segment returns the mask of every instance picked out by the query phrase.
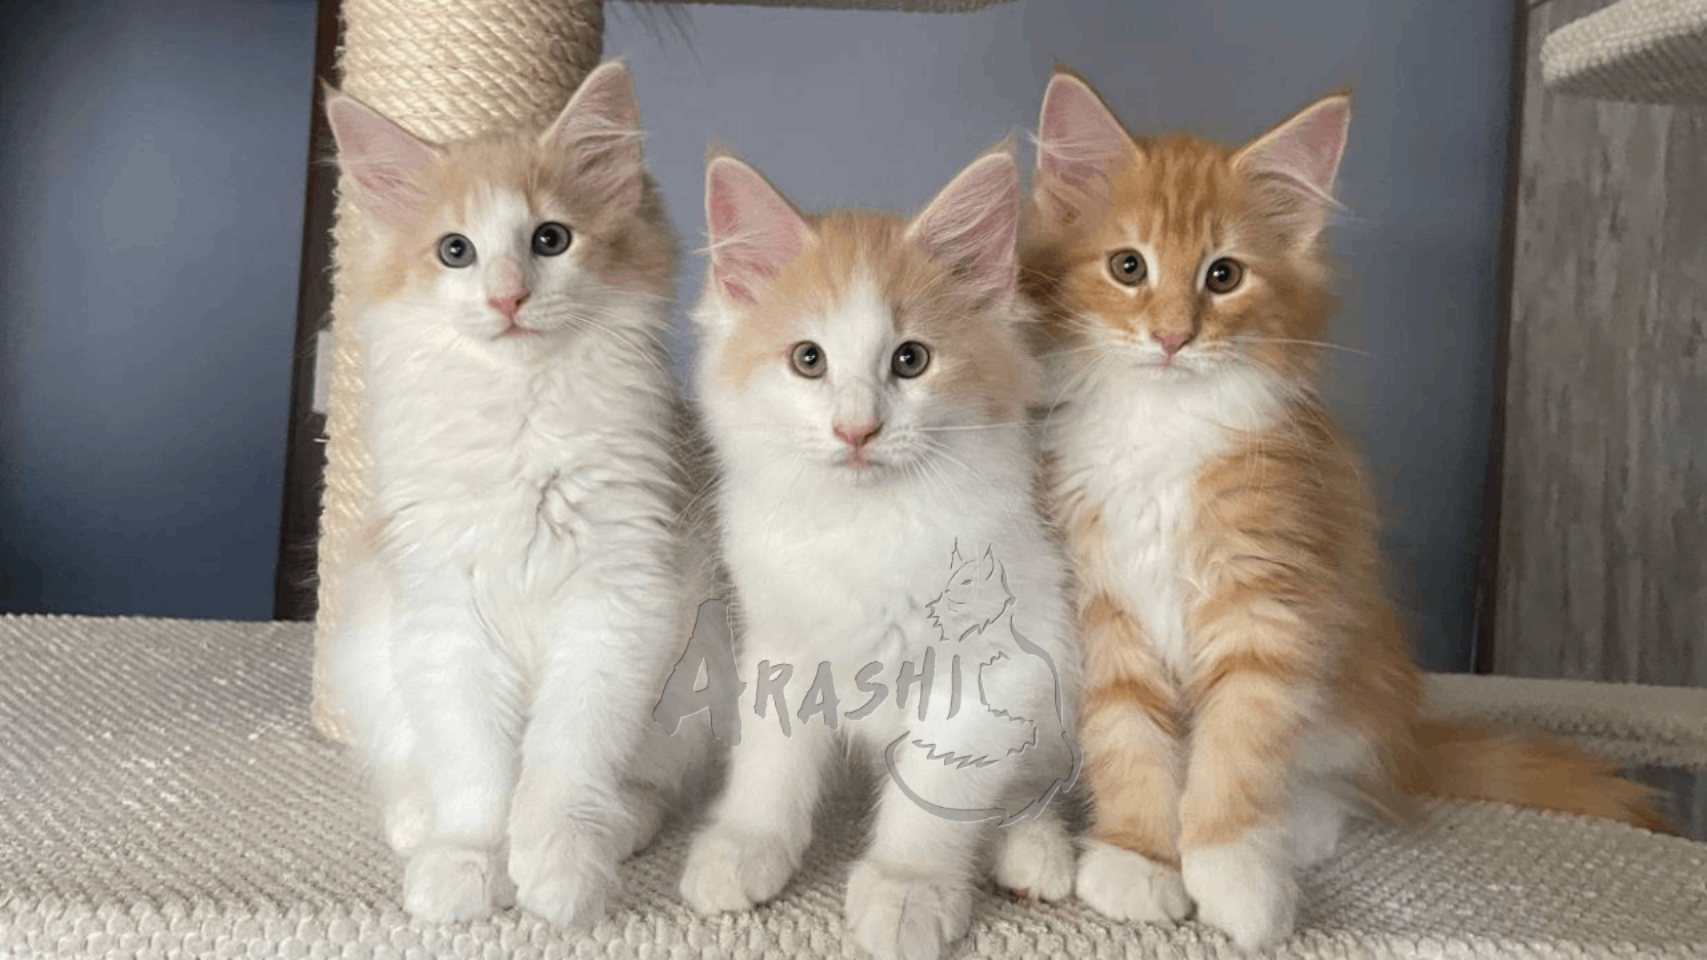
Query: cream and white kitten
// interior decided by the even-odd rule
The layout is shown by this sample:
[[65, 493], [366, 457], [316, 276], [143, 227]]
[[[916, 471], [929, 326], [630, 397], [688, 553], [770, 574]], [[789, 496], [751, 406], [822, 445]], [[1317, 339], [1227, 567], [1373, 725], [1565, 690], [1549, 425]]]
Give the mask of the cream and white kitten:
[[[802, 861], [827, 768], [847, 754], [886, 766], [871, 846], [851, 873], [845, 906], [858, 944], [880, 957], [935, 957], [966, 932], [981, 850], [998, 820], [995, 874], [1008, 888], [1046, 899], [1064, 898], [1071, 888], [1072, 851], [1049, 800], [1077, 774], [1068, 707], [1077, 677], [1062, 598], [1063, 563], [1034, 507], [1035, 445], [1024, 416], [1035, 373], [1023, 342], [1025, 316], [1015, 295], [1015, 244], [1020, 198], [1015, 160], [1005, 148], [976, 160], [910, 223], [888, 214], [840, 212], [805, 217], [750, 167], [726, 155], [712, 159], [706, 176], [712, 276], [696, 314], [701, 340], [695, 383], [718, 466], [721, 540], [741, 627], [737, 665], [748, 686], [726, 789], [691, 849], [681, 886], [684, 899], [700, 913], [745, 909], [778, 895]], [[957, 650], [965, 650], [959, 680], [949, 673]]]
[[675, 455], [682, 423], [661, 345], [677, 248], [639, 150], [638, 115], [629, 74], [610, 62], [591, 74], [545, 132], [498, 132], [443, 146], [424, 143], [353, 98], [335, 93], [327, 101], [345, 184], [372, 235], [350, 262], [354, 324], [365, 350], [366, 436], [373, 459], [371, 506], [363, 549], [340, 582], [341, 630], [329, 640], [329, 681], [378, 784], [389, 842], [406, 858], [403, 905], [415, 917], [446, 922], [482, 916], [510, 900], [553, 922], [583, 924], [599, 919], [618, 859], [649, 842], [690, 755], [704, 752], [685, 736], [672, 739], [647, 720], [666, 672], [687, 638], [692, 604], [703, 596], [703, 555], [681, 529], [686, 486]]

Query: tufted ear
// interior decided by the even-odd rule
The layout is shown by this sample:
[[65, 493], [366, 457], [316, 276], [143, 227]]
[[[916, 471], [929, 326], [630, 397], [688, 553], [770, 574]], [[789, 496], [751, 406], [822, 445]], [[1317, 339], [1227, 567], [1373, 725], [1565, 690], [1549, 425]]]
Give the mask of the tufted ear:
[[622, 60], [609, 60], [589, 73], [554, 122], [541, 135], [541, 142], [564, 151], [572, 160], [573, 181], [568, 188], [594, 202], [632, 208], [640, 202], [645, 170], [641, 147], [640, 117], [630, 74]]
[[707, 167], [706, 186], [707, 222], [711, 245], [711, 271], [716, 291], [733, 303], [746, 305], [756, 302], [782, 268], [801, 254], [812, 229], [795, 207], [755, 169], [730, 155], [713, 156]]
[[1017, 263], [1016, 252], [1020, 197], [1017, 165], [1010, 145], [1003, 145], [979, 158], [954, 178], [910, 224], [906, 236], [937, 260], [952, 267], [975, 299], [1010, 296], [1015, 288]]
[[1234, 167], [1274, 189], [1280, 213], [1295, 230], [1313, 237], [1320, 231], [1327, 209], [1334, 206], [1332, 191], [1345, 150], [1352, 111], [1352, 97], [1349, 91], [1338, 91], [1310, 104], [1273, 129], [1239, 150], [1234, 159]]
[[422, 141], [374, 109], [330, 87], [326, 96], [327, 117], [337, 145], [339, 167], [345, 175], [344, 188], [361, 210], [377, 220], [395, 227], [407, 226], [423, 213], [428, 197], [423, 175], [441, 155], [439, 148]]
[[1064, 222], [1083, 217], [1104, 194], [1110, 174], [1136, 156], [1137, 147], [1116, 116], [1086, 81], [1070, 73], [1057, 71], [1046, 90], [1040, 116], [1038, 138], [1038, 174], [1034, 190], [1035, 199], [1046, 213]]

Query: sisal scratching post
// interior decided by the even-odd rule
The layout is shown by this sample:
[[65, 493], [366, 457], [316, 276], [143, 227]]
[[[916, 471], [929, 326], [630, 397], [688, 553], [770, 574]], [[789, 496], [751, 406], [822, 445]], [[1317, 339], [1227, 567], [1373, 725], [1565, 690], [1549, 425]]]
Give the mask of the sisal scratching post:
[[[343, 90], [384, 113], [420, 137], [439, 142], [470, 136], [494, 124], [545, 125], [556, 115], [585, 75], [599, 62], [602, 50], [603, 0], [345, 0], [341, 62]], [[365, 513], [371, 464], [362, 433], [363, 387], [360, 345], [349, 327], [348, 293], [338, 264], [361, 251], [359, 215], [341, 195], [336, 210], [332, 321], [333, 361], [329, 383], [327, 460], [321, 524], [313, 715], [317, 730], [334, 741], [347, 742], [349, 730], [339, 705], [329, 700], [322, 678], [324, 646], [339, 613], [333, 589]]]

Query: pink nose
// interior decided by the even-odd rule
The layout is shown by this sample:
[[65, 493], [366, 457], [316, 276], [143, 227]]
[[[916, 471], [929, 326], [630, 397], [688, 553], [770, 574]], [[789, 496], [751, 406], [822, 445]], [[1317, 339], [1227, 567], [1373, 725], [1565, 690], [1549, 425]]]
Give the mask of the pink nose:
[[1188, 332], [1181, 332], [1165, 335], [1153, 334], [1153, 338], [1159, 343], [1168, 357], [1172, 357], [1188, 342], [1192, 339], [1192, 334]]
[[851, 426], [845, 426], [838, 424], [833, 427], [835, 435], [857, 450], [862, 447], [880, 432], [880, 424], [876, 422], [870, 422]]
[[513, 325], [516, 321], [516, 315], [520, 306], [528, 297], [528, 291], [522, 291], [501, 296], [490, 297], [487, 302], [491, 307], [502, 315]]

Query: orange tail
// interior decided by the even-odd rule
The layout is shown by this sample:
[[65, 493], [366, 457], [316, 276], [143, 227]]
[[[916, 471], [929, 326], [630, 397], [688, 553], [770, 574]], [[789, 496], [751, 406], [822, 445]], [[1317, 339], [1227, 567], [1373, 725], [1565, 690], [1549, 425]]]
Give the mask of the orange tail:
[[1652, 806], [1653, 789], [1618, 776], [1618, 763], [1585, 753], [1560, 738], [1477, 724], [1427, 721], [1419, 724], [1417, 765], [1406, 792], [1461, 799], [1503, 802], [1532, 808], [1611, 819], [1655, 831], [1669, 831], [1669, 827]]

